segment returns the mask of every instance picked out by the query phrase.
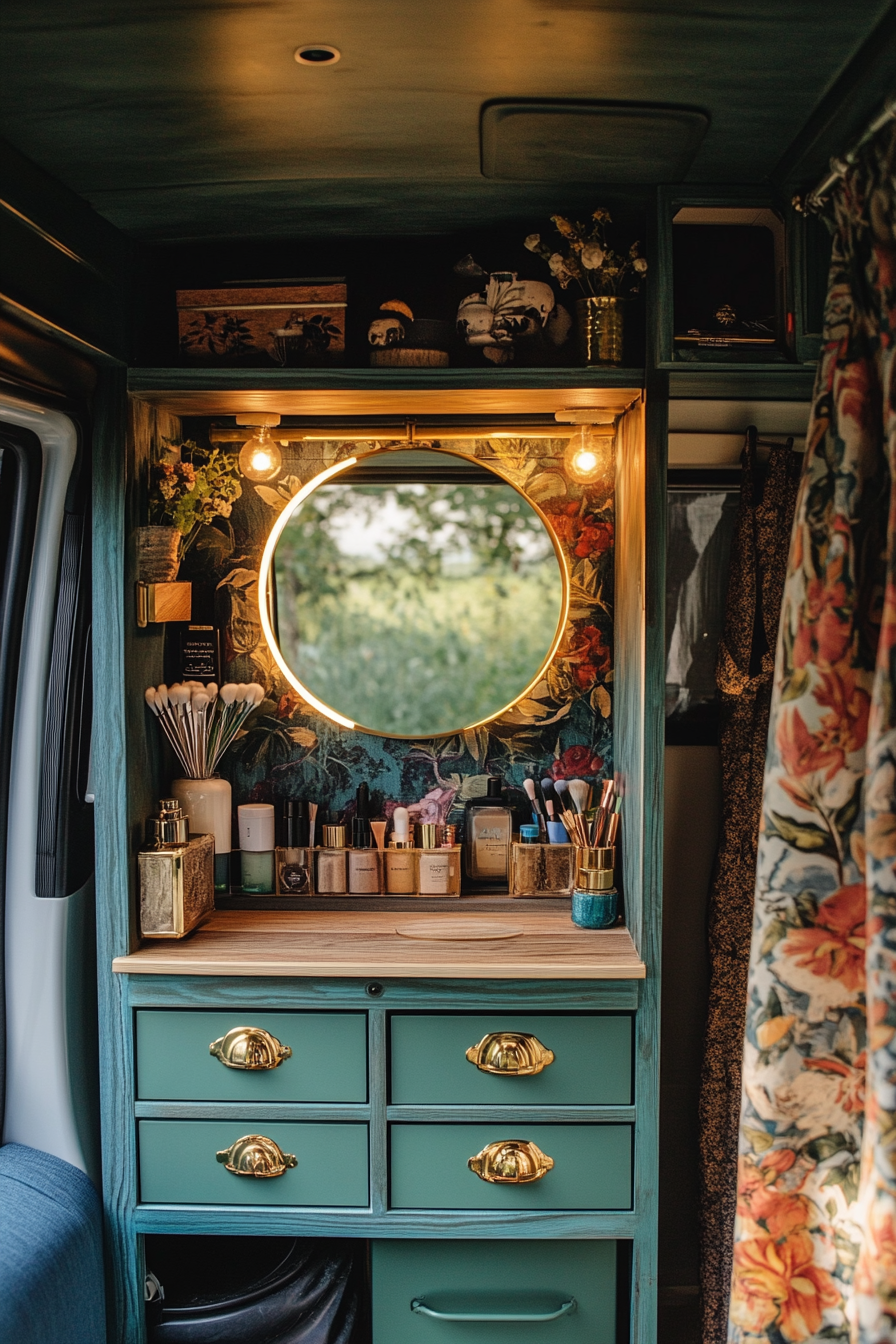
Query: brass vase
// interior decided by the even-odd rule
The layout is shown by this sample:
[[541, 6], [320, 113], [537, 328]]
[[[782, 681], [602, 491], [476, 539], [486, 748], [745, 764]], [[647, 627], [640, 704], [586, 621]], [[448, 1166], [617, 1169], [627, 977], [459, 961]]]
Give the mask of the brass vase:
[[578, 300], [576, 306], [579, 341], [584, 364], [588, 366], [621, 366], [623, 361], [624, 299], [617, 296], [590, 296]]

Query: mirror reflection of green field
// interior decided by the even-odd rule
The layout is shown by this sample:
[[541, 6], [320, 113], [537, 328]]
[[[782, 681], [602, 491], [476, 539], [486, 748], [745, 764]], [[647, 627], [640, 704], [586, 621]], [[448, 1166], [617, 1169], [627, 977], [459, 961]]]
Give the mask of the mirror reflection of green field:
[[366, 727], [387, 735], [430, 736], [450, 732], [492, 716], [519, 695], [536, 676], [555, 639], [562, 606], [562, 578], [553, 546], [537, 513], [508, 485], [413, 484], [403, 485], [330, 485], [306, 500], [284, 529], [274, 559], [280, 649], [299, 681], [326, 704]]

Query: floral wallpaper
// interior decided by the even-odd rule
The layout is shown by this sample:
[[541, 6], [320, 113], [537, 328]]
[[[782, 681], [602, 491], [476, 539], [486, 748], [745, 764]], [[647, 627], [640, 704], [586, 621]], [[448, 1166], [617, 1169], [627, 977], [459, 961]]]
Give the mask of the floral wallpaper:
[[466, 799], [485, 790], [485, 776], [496, 772], [517, 787], [528, 774], [592, 778], [612, 774], [612, 620], [614, 521], [612, 472], [587, 487], [570, 480], [562, 467], [566, 439], [474, 439], [451, 442], [451, 448], [485, 465], [493, 463], [545, 512], [568, 560], [572, 584], [569, 620], [561, 646], [542, 680], [512, 711], [486, 726], [448, 737], [411, 741], [346, 730], [317, 713], [284, 680], [264, 640], [258, 618], [258, 570], [264, 542], [277, 514], [298, 489], [327, 466], [350, 455], [361, 456], [379, 446], [374, 442], [315, 441], [289, 444], [280, 476], [268, 486], [245, 482], [228, 520], [196, 540], [192, 572], [213, 583], [224, 636], [222, 675], [228, 679], [261, 682], [267, 695], [224, 762], [222, 771], [233, 783], [235, 802], [305, 797], [325, 808], [349, 807], [359, 782], [367, 779], [376, 805], [385, 816], [400, 802], [409, 806], [417, 819], [460, 820]]

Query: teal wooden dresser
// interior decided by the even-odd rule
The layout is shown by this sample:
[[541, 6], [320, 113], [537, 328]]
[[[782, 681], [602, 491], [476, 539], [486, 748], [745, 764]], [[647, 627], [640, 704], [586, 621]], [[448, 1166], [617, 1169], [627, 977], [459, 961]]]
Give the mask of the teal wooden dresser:
[[[128, 695], [106, 696], [95, 728], [94, 759], [117, 763], [96, 789], [104, 1179], [113, 1292], [109, 1339], [116, 1344], [144, 1344], [143, 1239], [145, 1234], [286, 1235], [363, 1238], [369, 1246], [373, 1344], [655, 1344], [656, 1316], [659, 943], [663, 641], [661, 592], [665, 400], [645, 403], [642, 389], [617, 375], [577, 370], [542, 376], [539, 411], [574, 405], [608, 405], [621, 415], [617, 432], [614, 767], [626, 790], [622, 875], [626, 925], [600, 932], [577, 929], [565, 909], [507, 900], [499, 912], [463, 898], [426, 915], [433, 937], [403, 937], [399, 927], [421, 910], [222, 910], [184, 942], [141, 942], [136, 925], [135, 848], [165, 775], [158, 741], [147, 728], [142, 689], [161, 680], [161, 637], [151, 630], [134, 633], [132, 531], [139, 521], [140, 438], [179, 431], [178, 415], [234, 409], [223, 372], [210, 371], [206, 393], [135, 400], [126, 432], [124, 388], [111, 373], [96, 474], [94, 565], [97, 663], [116, 672]], [[420, 379], [401, 392], [407, 413], [464, 414], [468, 408], [467, 371], [448, 370], [450, 388], [433, 399]], [[498, 414], [530, 410], [523, 391], [529, 371], [484, 378], [477, 407]], [[292, 408], [333, 415], [335, 391], [315, 392], [305, 374], [306, 392], [292, 390]], [[511, 1076], [479, 1067], [516, 1051], [538, 1066]], [[248, 1071], [227, 1067], [227, 1054], [252, 1049], [277, 1066]], [[375, 413], [378, 383], [359, 373], [364, 414]], [[253, 406], [285, 409], [285, 395], [251, 392]], [[353, 375], [344, 374], [336, 392], [350, 398]], [[461, 914], [468, 931], [450, 934]]]

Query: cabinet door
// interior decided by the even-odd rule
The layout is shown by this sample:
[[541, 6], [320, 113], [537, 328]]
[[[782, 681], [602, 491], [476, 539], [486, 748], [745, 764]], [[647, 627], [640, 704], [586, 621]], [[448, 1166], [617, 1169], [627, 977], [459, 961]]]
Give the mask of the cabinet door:
[[[273, 1205], [278, 1206], [366, 1206], [369, 1200], [367, 1127], [361, 1124], [278, 1122], [237, 1120], [207, 1121], [141, 1120], [138, 1124], [140, 1198], [143, 1203]], [[217, 1156], [245, 1136], [260, 1136], [277, 1144], [283, 1154], [296, 1159], [282, 1174], [265, 1178], [231, 1172]]]
[[616, 1246], [614, 1241], [399, 1241], [372, 1242], [372, 1296], [373, 1344], [531, 1344], [615, 1344]]
[[[497, 1010], [486, 1014], [393, 1015], [391, 1019], [391, 1099], [393, 1104], [542, 1105], [626, 1105], [632, 1103], [632, 1017], [628, 1015], [537, 1015]], [[491, 1034], [512, 1033], [533, 1037], [555, 1057], [537, 1074], [507, 1076], [483, 1071], [467, 1058], [467, 1050]]]
[[[397, 1124], [391, 1125], [391, 1207], [408, 1209], [549, 1210], [628, 1210], [632, 1204], [632, 1126], [620, 1124], [573, 1125], [514, 1124]], [[535, 1144], [554, 1164], [540, 1179], [521, 1184], [491, 1183], [474, 1174], [467, 1163], [489, 1145], [509, 1140], [524, 1140]]]
[[[136, 1015], [137, 1097], [142, 1100], [233, 1101], [363, 1103], [367, 1100], [366, 1015], [362, 1013], [282, 1013], [237, 1009], [223, 1012], [139, 1010]], [[277, 1067], [249, 1069], [229, 1067], [210, 1052], [210, 1046], [241, 1026], [259, 1029], [292, 1052]]]

